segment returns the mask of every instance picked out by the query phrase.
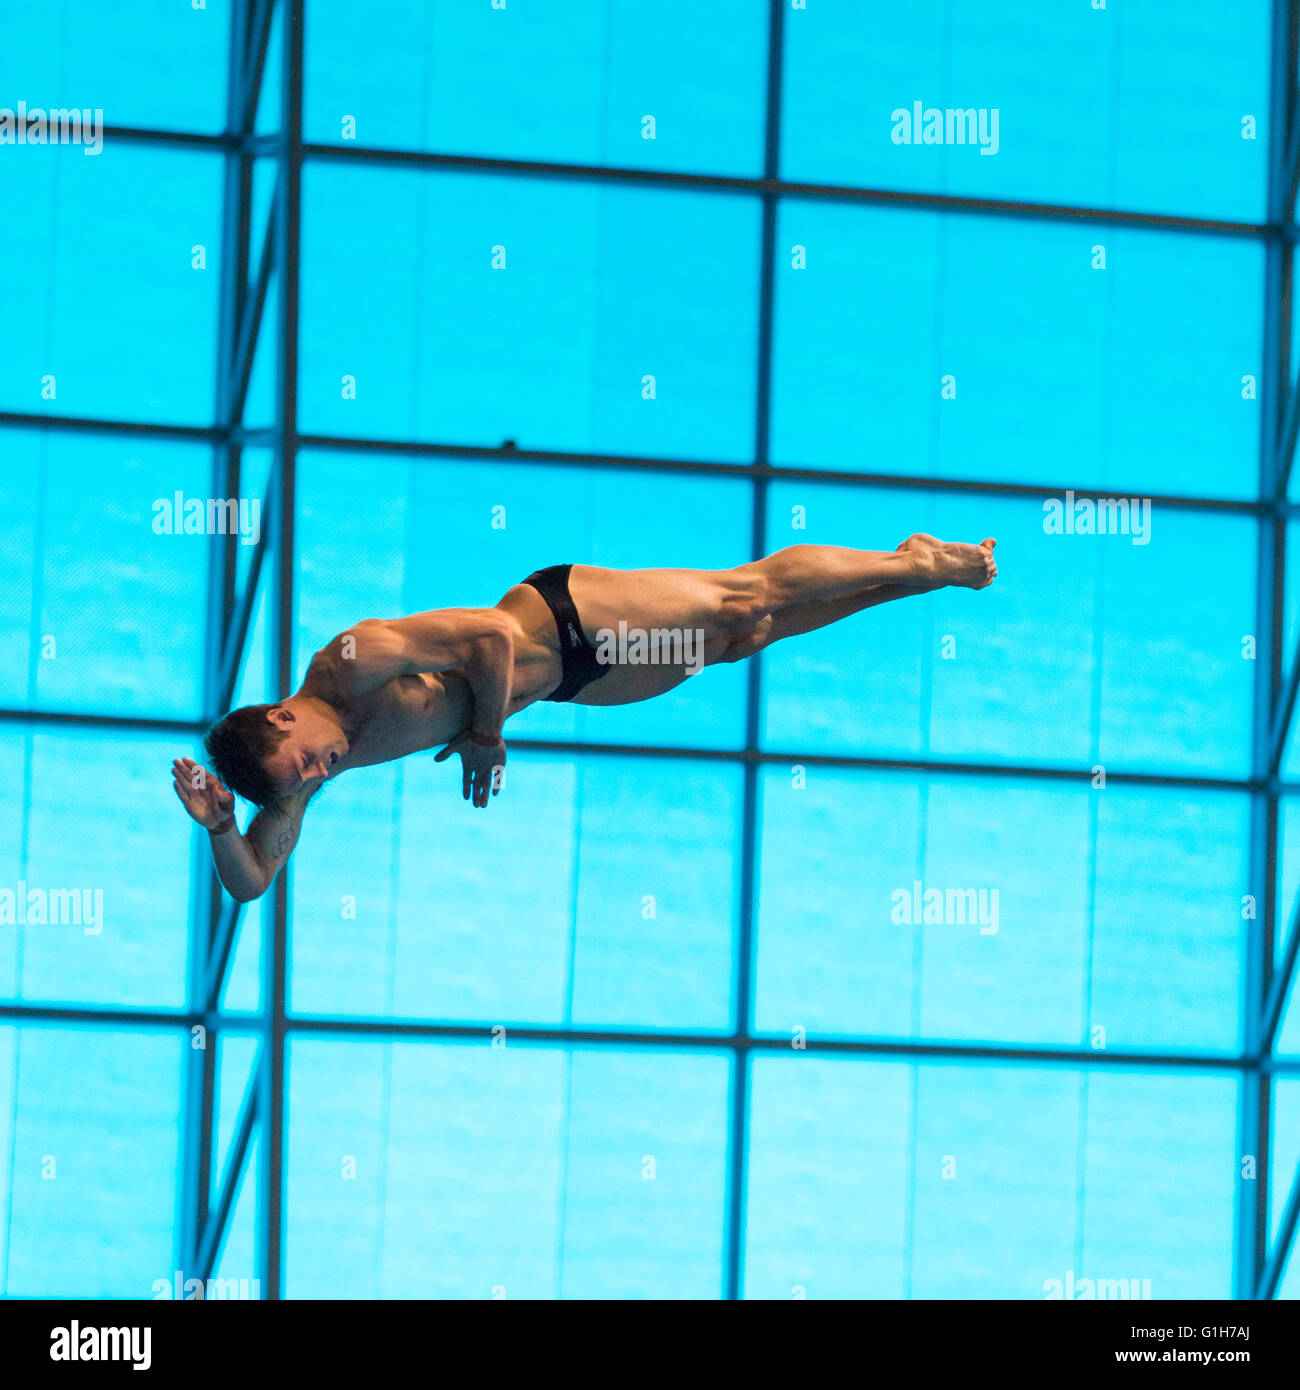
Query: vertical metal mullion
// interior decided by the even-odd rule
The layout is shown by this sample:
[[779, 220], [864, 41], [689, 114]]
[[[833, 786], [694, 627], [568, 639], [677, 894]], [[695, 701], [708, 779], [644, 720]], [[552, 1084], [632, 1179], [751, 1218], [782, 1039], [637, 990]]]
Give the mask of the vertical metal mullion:
[[[729, 1163], [725, 1263], [725, 1298], [735, 1300], [742, 1296], [749, 1089], [749, 1038], [757, 904], [759, 763], [751, 757], [744, 763], [738, 954], [736, 969], [737, 1008], [729, 1139]], [[754, 461], [759, 466], [768, 465], [770, 449], [772, 331], [774, 299], [775, 235], [779, 196], [767, 190], [762, 195], [762, 216]], [[779, 178], [779, 168], [784, 0], [770, 0], [765, 126], [764, 179], [773, 182]], [[760, 734], [762, 687], [762, 657], [753, 658], [748, 668], [745, 749], [757, 752]], [[759, 477], [752, 480], [751, 559], [760, 559], [766, 552], [768, 479]]]
[[[276, 521], [277, 590], [273, 626], [278, 691], [283, 694], [293, 687], [294, 556], [299, 235], [302, 146], [301, 109], [303, 34], [303, 0], [280, 0], [282, 25], [282, 95], [276, 237], [279, 284], [277, 391], [278, 511]], [[263, 1291], [268, 1301], [282, 1297], [285, 1007], [290, 866], [284, 866], [274, 887], [272, 939], [263, 961], [263, 1045], [261, 1054], [262, 1122], [260, 1161], [260, 1225]]]
[[[1271, 486], [1272, 516], [1260, 526], [1269, 532], [1269, 568], [1259, 574], [1270, 579], [1272, 629], [1270, 634], [1269, 697], [1265, 707], [1270, 734], [1276, 718], [1282, 686], [1285, 657], [1284, 636], [1288, 460], [1277, 457], [1290, 395], [1291, 373], [1290, 352], [1294, 247], [1288, 228], [1294, 221], [1290, 160], [1296, 125], [1298, 0], [1274, 0], [1273, 96], [1269, 215], [1277, 242], [1269, 248], [1273, 281], [1267, 288], [1275, 318], [1277, 360], [1273, 365], [1274, 397], [1263, 418], [1265, 436], [1273, 447]], [[1259, 1171], [1255, 1196], [1255, 1262], [1252, 1296], [1272, 1298], [1277, 1287], [1262, 1288], [1265, 1271], [1269, 1268], [1269, 1196], [1274, 1176], [1271, 1163], [1271, 1080], [1261, 1053], [1271, 1050], [1274, 1038], [1266, 1038], [1264, 1014], [1273, 984], [1276, 926], [1280, 912], [1285, 922], [1287, 905], [1276, 901], [1279, 805], [1278, 785], [1271, 779], [1264, 795], [1266, 803], [1264, 870], [1270, 891], [1270, 909], [1261, 926], [1257, 1023], [1253, 1053], [1260, 1064], [1254, 1089]], [[1267, 775], [1271, 768], [1272, 740], [1269, 736], [1263, 771]]]
[[1285, 205], [1294, 75], [1294, 0], [1274, 0], [1270, 73], [1270, 123], [1267, 196], [1269, 233], [1265, 244], [1259, 492], [1270, 509], [1258, 524], [1256, 579], [1256, 664], [1254, 690], [1253, 773], [1264, 785], [1252, 794], [1250, 859], [1251, 889], [1257, 898], [1258, 914], [1248, 929], [1242, 1004], [1246, 1066], [1242, 1076], [1239, 1107], [1239, 1153], [1255, 1155], [1256, 1170], [1254, 1182], [1238, 1177], [1235, 1295], [1243, 1300], [1256, 1297], [1267, 1256], [1270, 1165], [1270, 1080], [1262, 1064], [1264, 1010], [1269, 990], [1278, 906], [1276, 888], [1278, 803], [1276, 783], [1270, 779], [1273, 722], [1281, 684], [1283, 563], [1285, 522], [1278, 451], [1289, 384], [1290, 249], [1285, 229], [1292, 212]]
[[[240, 157], [231, 150], [225, 157], [214, 416], [223, 438], [213, 446], [212, 496], [238, 496], [238, 462], [229, 442], [230, 369], [243, 307], [245, 282], [240, 273], [240, 223], [247, 227], [247, 190], [240, 176]], [[187, 1277], [196, 1269], [209, 1218], [217, 1033], [208, 1029], [202, 1049], [186, 1049], [185, 1137], [182, 1179], [181, 1263]], [[238, 537], [232, 533], [210, 547], [205, 632], [204, 718], [214, 717], [222, 659], [234, 611]], [[222, 906], [222, 891], [205, 844], [197, 848], [192, 881], [201, 886], [194, 899], [189, 970], [189, 1007], [194, 1014], [205, 1012], [211, 948]], [[236, 0], [231, 9], [226, 118], [227, 135], [239, 132], [242, 106], [244, 34], [247, 24], [247, 0]]]

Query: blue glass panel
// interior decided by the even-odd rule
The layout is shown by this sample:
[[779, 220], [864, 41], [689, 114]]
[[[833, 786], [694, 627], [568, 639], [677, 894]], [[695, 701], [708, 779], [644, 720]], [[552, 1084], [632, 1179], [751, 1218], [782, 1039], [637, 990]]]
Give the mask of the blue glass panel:
[[196, 717], [200, 701], [209, 539], [201, 534], [175, 534], [173, 523], [179, 493], [183, 518], [190, 501], [200, 499], [206, 527], [212, 453], [205, 447], [155, 441], [62, 434], [51, 430], [0, 431], [0, 502], [6, 518], [6, 539], [0, 549], [0, 637], [10, 658], [0, 665], [0, 702], [11, 705], [177, 718]]
[[[24, 209], [23, 251], [0, 261], [0, 302], [5, 304], [7, 332], [0, 339], [0, 408], [18, 412], [207, 425], [212, 417], [220, 269], [222, 162], [218, 156], [189, 150], [109, 142], [97, 159], [72, 148], [53, 150], [36, 159], [6, 157], [5, 177], [10, 205]], [[70, 229], [94, 228], [93, 235], [74, 235]]]
[[286, 1285], [290, 1296], [524, 1298], [564, 1296], [716, 1297], [721, 1290], [722, 1204], [726, 1171], [729, 1063], [722, 1055], [554, 1049], [516, 1045], [353, 1044], [295, 1039], [290, 1048]]
[[1225, 1076], [1164, 1076], [1051, 1068], [826, 1060], [795, 1053], [787, 1057], [757, 1057], [752, 1065], [745, 1292], [752, 1297], [1031, 1299], [1223, 1297], [1230, 1291], [1236, 1079]]
[[719, 1053], [576, 1049], [570, 1054], [568, 1124], [565, 1151], [564, 1218], [560, 1294], [569, 1299], [624, 1298], [701, 1299], [721, 1294], [729, 1107], [730, 1060]]
[[224, 128], [226, 109], [226, 70], [231, 22], [231, 0], [203, 0], [202, 4], [148, 0], [105, 6], [90, 0], [69, 0], [57, 5], [8, 6], [0, 14], [0, 89], [9, 101], [23, 97], [30, 108], [100, 109], [103, 124], [122, 127], [148, 127], [211, 132]]
[[1125, 1069], [1092, 1072], [1087, 1083], [1086, 1148], [1081, 1178], [1080, 1211], [1082, 1238], [1077, 1278], [1137, 1281], [1144, 1294], [1149, 1279], [1151, 1299], [1228, 1298], [1232, 1292], [1233, 1203], [1239, 1169], [1235, 1129], [1238, 1085], [1235, 1075], [1168, 1075], [1133, 1073]]
[[1240, 1044], [1240, 996], [1246, 924], [1242, 916], [1242, 899], [1248, 888], [1249, 799], [1236, 794], [1111, 787], [1098, 796], [1089, 1024], [1092, 1047], [1183, 1048], [1194, 1051], [1234, 1051]]
[[596, 184], [309, 163], [304, 171], [299, 420], [304, 432], [492, 446], [514, 439], [519, 447], [747, 461], [753, 446], [760, 204], [756, 199], [702, 192], [685, 201], [677, 193]]
[[1044, 1298], [1071, 1266], [1075, 1240], [1078, 1136], [1080, 1123], [1079, 1074], [1065, 1069], [929, 1066], [919, 1068], [916, 1101], [915, 1176], [910, 1295], [917, 1298]]
[[[0, 870], [0, 913], [11, 925], [0, 926], [0, 940], [13, 939], [12, 974], [3, 969], [7, 951], [0, 949], [0, 983], [22, 1000], [128, 1007], [181, 1008], [186, 998], [192, 821], [180, 810], [171, 787], [170, 762], [179, 750], [175, 737], [116, 731], [110, 735], [85, 729], [31, 730], [20, 757], [14, 747], [17, 795], [6, 806], [13, 827], [0, 846], [7, 858]], [[70, 833], [68, 789], [85, 788], [88, 780], [113, 790], [111, 796], [77, 796], [74, 833]]]
[[[388, 4], [383, 23], [358, 26], [345, 0], [312, 0], [306, 32], [306, 136], [310, 140], [522, 159], [713, 172], [755, 177], [761, 172], [768, 13], [748, 0], [722, 0], [673, 12], [670, 22], [655, 0], [567, 0], [563, 6], [430, 6], [417, 0]], [[485, 103], [486, 89], [499, 95]]]
[[783, 464], [867, 473], [1022, 482], [1063, 489], [1247, 498], [1257, 495], [1263, 252], [1256, 242], [1075, 223], [1059, 224], [788, 199], [779, 210], [773, 374], [772, 459]]
[[763, 1032], [999, 1040], [1080, 1046], [1230, 1051], [1237, 1046], [1247, 810], [1246, 796], [1111, 786], [1102, 793], [1086, 785], [934, 777], [828, 769], [771, 767], [762, 780], [756, 1027]]
[[182, 1040], [179, 1032], [129, 1032], [32, 1026], [0, 1029], [0, 1132], [7, 1159], [0, 1167], [0, 1195], [9, 1184], [0, 1231], [7, 1227], [2, 1293], [9, 1297], [152, 1298], [156, 1280], [172, 1280], [174, 1268], [174, 1221], [180, 1153]]
[[[949, 0], [926, 8], [862, 6], [852, 0], [823, 0], [786, 12], [781, 174], [787, 179], [1263, 221], [1268, 136], [1270, 6], [1266, 0], [1246, 0], [1234, 7], [1230, 25], [1216, 0], [1190, 0], [1173, 8], [1160, 0], [1128, 0], [1122, 5], [1044, 5], [1035, 0], [1009, 0], [992, 7], [975, 0]], [[984, 114], [982, 127], [947, 121], [947, 109]], [[911, 117], [918, 101], [924, 110], [919, 130]], [[926, 136], [927, 125], [942, 132], [941, 140]], [[940, 110], [938, 128], [924, 113]]]
[[908, 1219], [914, 1079], [911, 1066], [798, 1056], [776, 1058], [757, 1054], [751, 1062], [743, 1291], [749, 1298], [900, 1298], [905, 1296], [909, 1240]]
[[[309, 812], [294, 864], [292, 1001], [295, 1012], [414, 1016], [477, 1021], [727, 1029], [730, 1017], [741, 773], [729, 766], [601, 757], [577, 762], [553, 755], [517, 754], [507, 772], [507, 787], [484, 813], [464, 806], [455, 774], [426, 757], [333, 784]], [[621, 832], [632, 804], [644, 819], [635, 838]]]

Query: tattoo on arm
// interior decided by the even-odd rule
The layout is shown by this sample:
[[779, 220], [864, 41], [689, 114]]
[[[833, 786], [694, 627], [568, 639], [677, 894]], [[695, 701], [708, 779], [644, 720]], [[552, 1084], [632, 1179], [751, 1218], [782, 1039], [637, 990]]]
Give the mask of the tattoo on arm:
[[272, 848], [272, 854], [277, 858], [283, 858], [288, 852], [292, 843], [292, 828], [286, 828], [281, 833]]

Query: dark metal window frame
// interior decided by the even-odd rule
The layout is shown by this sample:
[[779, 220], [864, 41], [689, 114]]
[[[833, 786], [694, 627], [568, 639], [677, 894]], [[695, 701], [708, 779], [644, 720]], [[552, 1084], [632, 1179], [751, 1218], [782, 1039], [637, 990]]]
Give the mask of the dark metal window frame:
[[[1273, 0], [1268, 222], [1257, 224], [1044, 204], [784, 182], [778, 177], [784, 0], [770, 0], [763, 176], [753, 179], [304, 143], [302, 132], [303, 0], [233, 0], [226, 131], [213, 135], [114, 126], [105, 138], [210, 150], [226, 157], [215, 422], [209, 428], [0, 411], [0, 425], [168, 439], [212, 445], [214, 496], [239, 495], [243, 449], [273, 449], [263, 534], [242, 587], [237, 584], [237, 538], [211, 548], [204, 713], [213, 718], [232, 703], [260, 577], [267, 563], [274, 597], [272, 635], [279, 689], [292, 689], [296, 457], [300, 448], [732, 476], [750, 480], [753, 496], [752, 552], [765, 551], [766, 489], [773, 479], [1044, 498], [1063, 490], [1025, 484], [776, 467], [768, 461], [776, 215], [781, 198], [802, 197], [1033, 219], [1078, 221], [1259, 240], [1266, 251], [1259, 500], [1155, 497], [1162, 506], [1249, 514], [1259, 520], [1256, 681], [1251, 775], [1238, 779], [1131, 771], [1113, 778], [1139, 784], [1232, 789], [1251, 793], [1251, 880], [1260, 908], [1246, 947], [1242, 1055], [1089, 1051], [1079, 1048], [859, 1038], [809, 1040], [811, 1052], [867, 1057], [1230, 1071], [1240, 1075], [1239, 1153], [1257, 1162], [1257, 1178], [1237, 1183], [1236, 1296], [1275, 1297], [1300, 1218], [1300, 1171], [1291, 1179], [1275, 1242], [1268, 1241], [1271, 1081], [1275, 1075], [1300, 1077], [1300, 1059], [1278, 1058], [1273, 1049], [1300, 947], [1300, 905], [1276, 902], [1279, 797], [1300, 791], [1282, 777], [1283, 754], [1300, 688], [1300, 651], [1285, 666], [1283, 593], [1286, 522], [1300, 512], [1286, 492], [1300, 425], [1300, 391], [1290, 389], [1291, 284], [1300, 144], [1295, 95], [1298, 0]], [[308, 158], [737, 193], [762, 200], [755, 457], [752, 464], [303, 435], [296, 428], [300, 171]], [[274, 885], [271, 931], [264, 943], [261, 1015], [224, 1014], [218, 1008], [241, 912], [215, 881], [205, 844], [196, 842], [187, 1010], [117, 1010], [16, 1002], [0, 1006], [0, 1020], [191, 1029], [205, 1043], [186, 1054], [180, 1252], [187, 1277], [212, 1276], [255, 1136], [261, 1140], [257, 1190], [258, 1274], [263, 1298], [281, 1297], [284, 1163], [284, 1066], [287, 1035], [429, 1040], [484, 1037], [488, 1025], [288, 1016], [285, 1010], [290, 869]], [[758, 779], [762, 764], [797, 761], [835, 766], [1077, 780], [1089, 770], [773, 752], [759, 748], [762, 670], [754, 661], [748, 671], [745, 745], [742, 749], [630, 747], [549, 740], [514, 740], [515, 747], [603, 755], [738, 761], [744, 781], [734, 1035], [512, 1026], [515, 1040], [543, 1044], [697, 1047], [729, 1051], [732, 1058], [724, 1296], [741, 1297], [750, 1054], [789, 1052], [789, 1039], [750, 1034], [756, 892]], [[212, 1185], [217, 1040], [223, 1029], [260, 1035], [259, 1056], [215, 1195]], [[9, 709], [0, 720], [198, 734], [204, 721]], [[276, 336], [276, 417], [269, 429], [247, 429], [242, 421], [255, 348], [268, 330]], [[280, 130], [272, 136], [254, 133], [272, 25], [278, 17], [282, 36]], [[279, 175], [264, 236], [253, 244], [252, 171], [257, 159], [275, 160]], [[1280, 961], [1273, 960], [1274, 927], [1284, 910], [1289, 924]], [[274, 306], [268, 304], [272, 272], [279, 272]]]

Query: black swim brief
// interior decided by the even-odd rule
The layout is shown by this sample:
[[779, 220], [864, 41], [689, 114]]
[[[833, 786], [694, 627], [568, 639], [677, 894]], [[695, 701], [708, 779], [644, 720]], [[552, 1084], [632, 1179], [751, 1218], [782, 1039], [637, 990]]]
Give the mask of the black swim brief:
[[584, 634], [569, 586], [571, 563], [539, 569], [522, 581], [538, 590], [550, 608], [555, 620], [561, 648], [562, 678], [558, 686], [546, 699], [553, 702], [571, 701], [585, 686], [605, 675], [610, 667], [597, 659], [596, 651]]

